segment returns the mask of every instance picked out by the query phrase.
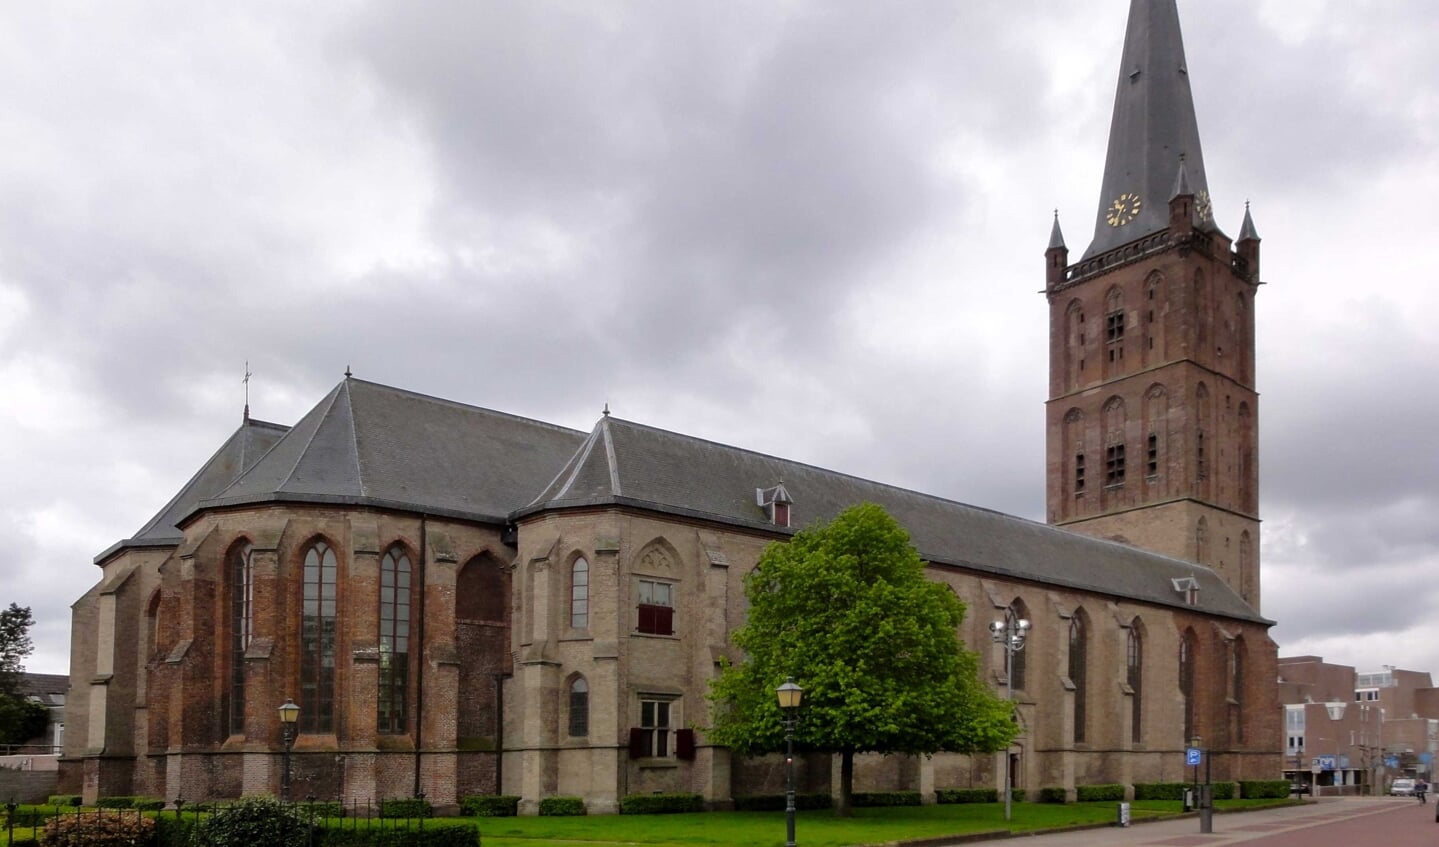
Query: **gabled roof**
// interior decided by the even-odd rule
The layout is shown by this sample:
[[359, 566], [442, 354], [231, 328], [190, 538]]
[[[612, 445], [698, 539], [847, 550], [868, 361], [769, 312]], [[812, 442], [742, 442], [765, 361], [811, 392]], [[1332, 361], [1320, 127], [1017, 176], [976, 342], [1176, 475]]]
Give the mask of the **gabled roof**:
[[788, 531], [772, 525], [754, 498], [755, 489], [782, 483], [793, 500], [791, 521], [797, 527], [831, 519], [847, 507], [863, 502], [878, 503], [907, 528], [916, 547], [927, 561], [990, 573], [997, 577], [1033, 581], [1109, 594], [1115, 597], [1168, 606], [1186, 606], [1184, 595], [1174, 590], [1174, 580], [1193, 577], [1200, 586], [1197, 609], [1213, 614], [1268, 623], [1208, 568], [1008, 515], [811, 466], [605, 416], [551, 484], [514, 518], [550, 509], [606, 505], [622, 505], [781, 533]]
[[49, 706], [63, 706], [69, 685], [69, 675], [43, 674], [26, 672], [21, 675], [18, 687], [20, 694]]
[[281, 439], [267, 454], [230, 486], [190, 510], [268, 502], [307, 502], [373, 506], [502, 523], [517, 504], [526, 502], [552, 478], [555, 472], [584, 440], [583, 432], [346, 377]]
[[222, 491], [258, 461], [289, 430], [285, 426], [246, 418], [242, 424], [164, 507], [130, 538], [118, 542], [95, 558], [97, 565], [123, 549], [150, 547], [173, 547], [181, 541], [182, 534], [178, 527], [180, 520], [194, 510], [197, 503]]
[[[1093, 241], [1083, 255], [1086, 259], [1169, 227], [1168, 201], [1174, 196], [1176, 170], [1183, 156], [1188, 187], [1195, 196], [1208, 196], [1207, 180], [1181, 33], [1176, 0], [1131, 0]], [[1132, 208], [1137, 195], [1138, 209], [1132, 220], [1117, 226], [1109, 223], [1116, 201], [1127, 194], [1131, 198], [1121, 203]], [[1196, 222], [1201, 229], [1213, 229], [1211, 217]]]

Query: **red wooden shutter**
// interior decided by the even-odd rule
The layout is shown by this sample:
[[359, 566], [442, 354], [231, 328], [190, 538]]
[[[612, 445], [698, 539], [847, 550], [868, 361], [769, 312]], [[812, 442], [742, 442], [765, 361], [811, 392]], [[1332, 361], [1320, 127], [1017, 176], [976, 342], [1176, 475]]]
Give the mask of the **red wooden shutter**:
[[695, 734], [693, 729], [684, 728], [676, 731], [676, 758], [683, 760], [693, 760], [695, 757]]

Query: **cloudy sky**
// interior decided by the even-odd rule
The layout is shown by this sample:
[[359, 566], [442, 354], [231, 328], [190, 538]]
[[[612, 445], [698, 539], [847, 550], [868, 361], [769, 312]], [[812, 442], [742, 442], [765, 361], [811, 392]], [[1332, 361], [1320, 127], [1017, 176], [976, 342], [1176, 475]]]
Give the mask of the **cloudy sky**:
[[[92, 557], [138, 529], [241, 422], [247, 359], [253, 416], [292, 424], [351, 368], [366, 379], [589, 430], [606, 403], [620, 416], [1042, 520], [1047, 317], [1042, 259], [1056, 207], [1075, 258], [1091, 238], [1128, 0], [915, 2], [591, 2], [73, 3], [51, 0], [0, 9], [0, 533], [0, 604], [31, 605], [37, 618], [31, 671], [67, 672], [69, 604], [100, 576]], [[1264, 606], [1283, 654], [1314, 653], [1365, 669], [1387, 664], [1439, 673], [1439, 450], [1435, 433], [1439, 252], [1433, 248], [1439, 181], [1439, 6], [1427, 0], [1180, 0], [1216, 220], [1233, 235], [1249, 199], [1264, 240], [1264, 286], [1258, 300]]]

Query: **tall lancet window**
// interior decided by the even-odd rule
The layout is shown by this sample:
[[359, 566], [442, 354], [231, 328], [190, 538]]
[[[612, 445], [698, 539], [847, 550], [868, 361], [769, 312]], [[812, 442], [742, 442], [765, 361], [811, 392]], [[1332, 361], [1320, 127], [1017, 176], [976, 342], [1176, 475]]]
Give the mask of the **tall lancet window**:
[[253, 608], [254, 578], [252, 545], [246, 543], [233, 547], [228, 565], [229, 614], [229, 695], [226, 713], [227, 734], [242, 734], [244, 730], [245, 692], [245, 655], [253, 634]]
[[1069, 653], [1068, 676], [1074, 687], [1073, 715], [1074, 723], [1073, 735], [1075, 743], [1083, 743], [1086, 739], [1087, 666], [1087, 638], [1082, 613], [1076, 613], [1071, 619], [1069, 634]]
[[377, 729], [380, 733], [396, 734], [407, 732], [408, 675], [409, 659], [408, 649], [411, 633], [411, 562], [402, 549], [393, 547], [381, 560], [380, 573], [379, 645], [380, 653]]
[[336, 655], [337, 609], [337, 560], [334, 551], [323, 542], [316, 542], [306, 553], [304, 559], [300, 671], [301, 707], [300, 720], [302, 732], [329, 733], [334, 731], [334, 698]]

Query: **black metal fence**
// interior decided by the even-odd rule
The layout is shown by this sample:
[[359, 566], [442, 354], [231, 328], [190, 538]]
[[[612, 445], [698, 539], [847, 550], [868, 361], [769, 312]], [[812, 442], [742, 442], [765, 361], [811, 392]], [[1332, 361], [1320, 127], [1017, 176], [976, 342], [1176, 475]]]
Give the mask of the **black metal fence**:
[[[191, 803], [180, 797], [164, 809], [85, 807], [74, 805], [20, 804], [12, 798], [2, 806], [5, 813], [4, 830], [7, 845], [15, 842], [15, 829], [35, 829], [37, 833], [52, 821], [65, 817], [95, 815], [119, 819], [144, 817], [171, 818], [196, 824], [205, 817], [224, 808], [225, 803]], [[386, 828], [404, 831], [425, 829], [427, 814], [385, 814], [384, 802], [370, 801], [346, 803], [335, 801], [325, 802], [309, 797], [304, 800], [283, 802], [304, 824], [313, 844], [313, 833], [317, 828], [340, 829], [364, 829], [374, 827], [377, 820], [384, 820]]]

